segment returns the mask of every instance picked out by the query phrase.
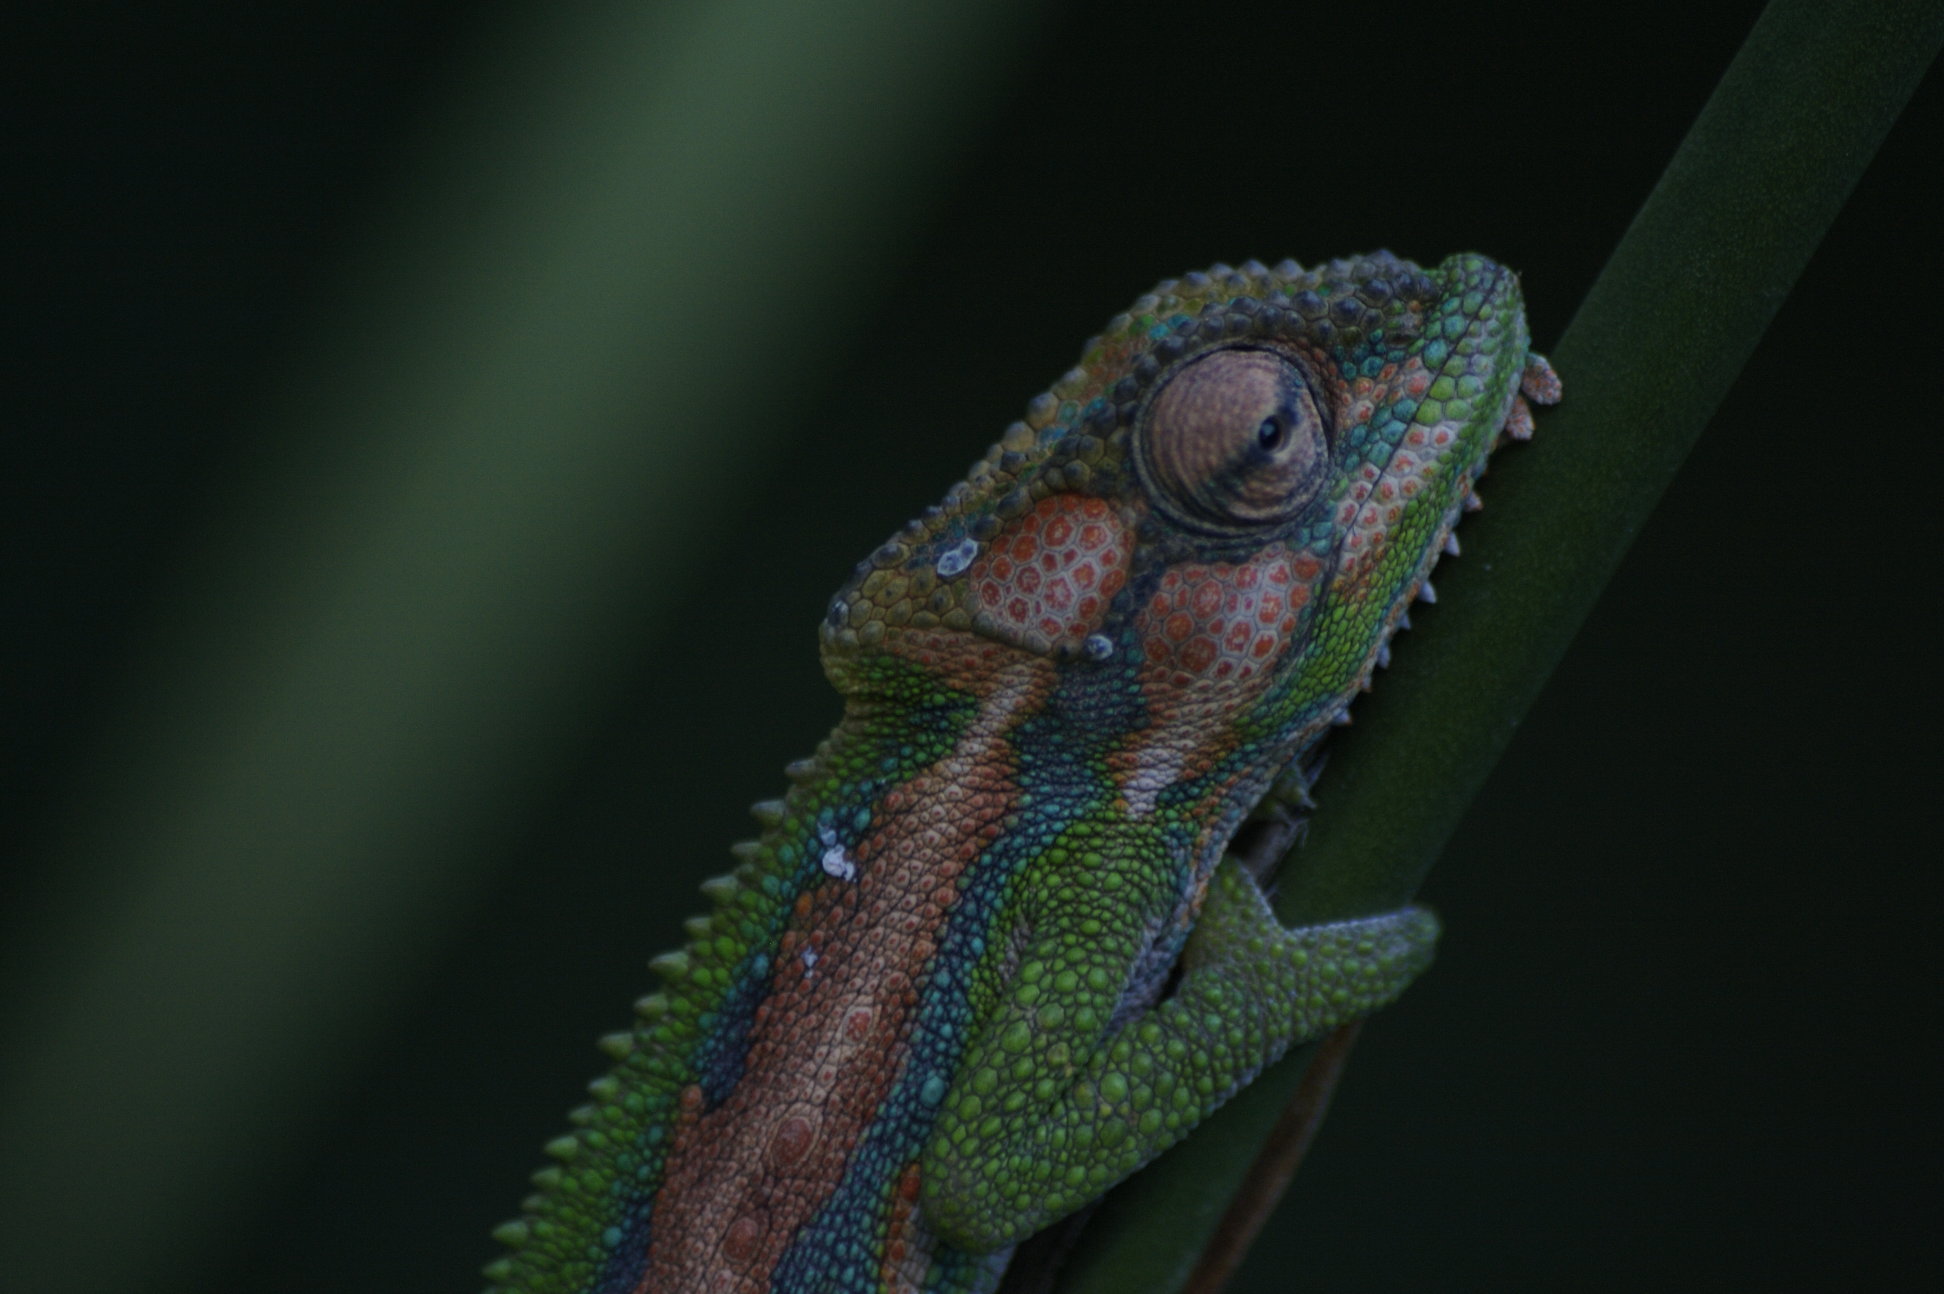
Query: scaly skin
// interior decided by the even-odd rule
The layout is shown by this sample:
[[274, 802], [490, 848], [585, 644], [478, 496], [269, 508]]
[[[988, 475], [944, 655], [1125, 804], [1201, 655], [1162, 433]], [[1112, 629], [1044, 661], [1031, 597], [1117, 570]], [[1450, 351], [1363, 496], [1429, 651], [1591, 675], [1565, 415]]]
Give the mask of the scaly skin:
[[757, 806], [763, 839], [736, 849], [740, 867], [703, 887], [716, 903], [684, 951], [655, 960], [667, 988], [638, 1003], [635, 1029], [603, 1041], [617, 1062], [559, 1140], [488, 1276], [503, 1291], [633, 1294], [680, 1291], [981, 1291], [993, 1288], [1015, 1243], [1096, 1197], [1184, 1134], [1284, 1049], [1390, 1001], [1429, 960], [1436, 923], [1421, 909], [1286, 931], [1224, 845], [1274, 778], [1315, 744], [1367, 679], [1441, 549], [1497, 439], [1531, 432], [1525, 397], [1550, 404], [1558, 381], [1528, 347], [1516, 277], [1481, 256], [1455, 256], [1430, 273], [1382, 253], [1309, 270], [1248, 264], [1164, 283], [1118, 318], [959, 484], [860, 565], [822, 625], [823, 662], [846, 713], [781, 801]]

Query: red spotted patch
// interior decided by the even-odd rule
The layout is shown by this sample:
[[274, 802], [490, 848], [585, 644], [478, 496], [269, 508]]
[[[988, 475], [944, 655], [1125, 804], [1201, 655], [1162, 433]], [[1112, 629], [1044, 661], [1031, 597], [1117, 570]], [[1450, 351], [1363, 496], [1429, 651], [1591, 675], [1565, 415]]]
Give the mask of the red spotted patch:
[[968, 572], [973, 609], [999, 635], [1032, 648], [1075, 648], [1101, 623], [1115, 595], [1125, 583], [1131, 538], [1106, 501], [1060, 493], [1042, 500], [1031, 512], [1011, 523], [992, 540]]
[[1313, 557], [1273, 547], [1244, 564], [1186, 564], [1170, 568], [1136, 622], [1146, 655], [1148, 677], [1157, 676], [1181, 688], [1198, 681], [1245, 681], [1271, 666], [1290, 642], [1321, 566]]

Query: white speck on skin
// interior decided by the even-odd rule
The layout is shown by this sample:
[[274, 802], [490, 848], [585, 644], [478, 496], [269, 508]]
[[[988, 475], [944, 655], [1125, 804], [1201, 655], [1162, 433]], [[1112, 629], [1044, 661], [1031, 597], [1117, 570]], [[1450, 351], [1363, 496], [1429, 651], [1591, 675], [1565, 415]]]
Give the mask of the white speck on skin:
[[800, 955], [807, 978], [814, 973], [814, 968], [819, 958], [813, 947], [805, 945]]
[[1142, 819], [1153, 813], [1160, 793], [1179, 780], [1187, 762], [1186, 752], [1158, 744], [1140, 749], [1135, 755], [1133, 773], [1120, 784], [1130, 819]]
[[833, 830], [827, 825], [819, 827], [819, 837], [825, 848], [821, 858], [821, 867], [828, 876], [848, 882], [854, 882], [856, 878], [856, 863], [847, 853]]
[[964, 572], [978, 556], [980, 546], [977, 540], [967, 537], [939, 557], [935, 566], [936, 573], [943, 578], [950, 578]]

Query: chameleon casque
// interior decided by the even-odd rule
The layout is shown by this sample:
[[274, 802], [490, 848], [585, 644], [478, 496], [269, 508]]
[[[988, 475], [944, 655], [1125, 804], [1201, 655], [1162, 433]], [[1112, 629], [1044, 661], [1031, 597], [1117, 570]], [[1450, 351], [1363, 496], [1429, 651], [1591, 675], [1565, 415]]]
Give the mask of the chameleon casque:
[[737, 870], [704, 885], [715, 910], [689, 923], [689, 946], [651, 962], [666, 987], [637, 1003], [634, 1029], [602, 1041], [616, 1062], [559, 1140], [487, 1275], [500, 1292], [990, 1291], [1016, 1243], [1087, 1203], [1177, 1140], [1282, 1051], [1392, 1000], [1430, 959], [1437, 923], [1422, 908], [1286, 930], [1226, 844], [1261, 797], [1317, 743], [1381, 662], [1500, 438], [1531, 434], [1530, 402], [1556, 402], [1559, 380], [1529, 346], [1517, 277], [1482, 255], [1456, 255], [1430, 271], [1381, 252], [1318, 267], [1220, 266], [1163, 283], [1118, 317], [944, 497], [860, 564], [821, 624], [822, 665], [845, 702], [843, 719], [811, 758], [791, 766], [788, 796], [756, 807], [762, 839], [736, 847]]

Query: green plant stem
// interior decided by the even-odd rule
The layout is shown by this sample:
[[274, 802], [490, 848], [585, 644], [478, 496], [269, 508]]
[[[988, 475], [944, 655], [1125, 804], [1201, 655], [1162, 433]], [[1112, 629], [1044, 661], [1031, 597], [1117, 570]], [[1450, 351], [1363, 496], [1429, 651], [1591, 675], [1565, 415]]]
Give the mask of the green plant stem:
[[[1706, 425], [1944, 40], [1944, 1], [1774, 0], [1759, 21], [1551, 355], [1565, 382], [1566, 402], [1543, 416], [1534, 446], [1502, 455], [1483, 490], [1492, 505], [1464, 528], [1466, 552], [1422, 626], [1436, 644], [1398, 653], [1398, 661], [1336, 744], [1309, 843], [1286, 873], [1277, 910], [1289, 922], [1335, 919], [1393, 908], [1410, 899], [1647, 516]], [[1301, 1077], [1312, 1050], [1304, 1047], [1271, 1068], [1183, 1145], [1108, 1197], [1058, 1285], [1065, 1294], [1179, 1290]]]

